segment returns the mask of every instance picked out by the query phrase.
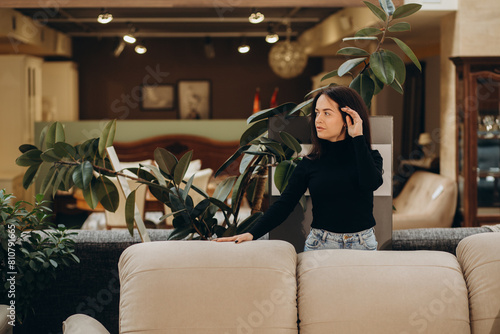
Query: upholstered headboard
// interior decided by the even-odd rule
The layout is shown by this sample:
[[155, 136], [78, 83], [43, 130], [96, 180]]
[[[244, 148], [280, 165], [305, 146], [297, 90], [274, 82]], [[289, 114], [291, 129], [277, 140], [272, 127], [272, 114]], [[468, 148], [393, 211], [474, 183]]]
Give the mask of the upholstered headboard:
[[[158, 146], [166, 149], [172, 153], [179, 159], [187, 152], [193, 150], [193, 155], [192, 159], [200, 159], [202, 162], [202, 168], [210, 168], [217, 171], [222, 164], [239, 148], [239, 141], [220, 141], [200, 136], [180, 134], [170, 134], [167, 135], [152, 137], [131, 142], [114, 142], [114, 146], [120, 161], [126, 162], [135, 161], [140, 161], [148, 159], [154, 159], [154, 151]], [[239, 162], [232, 165], [225, 170], [232, 175], [238, 175], [238, 170]]]

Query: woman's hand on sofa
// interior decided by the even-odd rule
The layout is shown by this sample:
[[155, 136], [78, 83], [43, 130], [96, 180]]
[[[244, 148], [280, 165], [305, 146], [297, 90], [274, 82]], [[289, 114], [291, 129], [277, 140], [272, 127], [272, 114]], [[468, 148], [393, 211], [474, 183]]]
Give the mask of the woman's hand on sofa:
[[212, 241], [221, 242], [231, 242], [240, 243], [245, 241], [249, 241], [253, 240], [253, 236], [252, 234], [247, 232], [248, 233], [245, 233], [228, 237], [217, 238]]

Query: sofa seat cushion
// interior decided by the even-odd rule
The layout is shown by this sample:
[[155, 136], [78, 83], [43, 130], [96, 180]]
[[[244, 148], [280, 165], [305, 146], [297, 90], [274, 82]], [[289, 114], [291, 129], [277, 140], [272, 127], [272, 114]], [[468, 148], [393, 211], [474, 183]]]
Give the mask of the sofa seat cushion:
[[469, 293], [471, 328], [473, 333], [480, 334], [500, 333], [500, 233], [487, 233], [470, 236], [462, 240], [457, 247], [457, 257], [463, 269]]
[[467, 288], [459, 265], [455, 257], [449, 253], [432, 251], [397, 252], [389, 251], [370, 252], [355, 250], [323, 250], [301, 253], [298, 257], [298, 303], [300, 334], [319, 333], [422, 333], [470, 333]]
[[283, 241], [256, 241], [239, 244], [204, 241], [165, 241], [138, 244], [127, 248], [120, 257], [119, 268], [121, 286], [120, 305], [120, 333], [195, 333], [212, 334], [229, 333], [277, 333], [282, 334], [297, 333], [296, 280], [296, 252], [292, 245]]

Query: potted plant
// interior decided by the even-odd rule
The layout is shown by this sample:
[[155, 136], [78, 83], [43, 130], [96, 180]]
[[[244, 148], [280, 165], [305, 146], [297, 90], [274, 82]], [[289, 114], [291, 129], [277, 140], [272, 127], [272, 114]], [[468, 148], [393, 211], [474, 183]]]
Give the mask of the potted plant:
[[[215, 236], [228, 236], [246, 231], [261, 215], [260, 208], [269, 166], [276, 166], [275, 182], [280, 192], [284, 189], [296, 165], [297, 155], [301, 150], [300, 143], [292, 136], [284, 132], [280, 133], [281, 142], [266, 137], [270, 117], [281, 115], [285, 117], [307, 116], [311, 111], [312, 95], [318, 91], [314, 90], [305, 96], [305, 101], [299, 104], [287, 103], [277, 107], [261, 111], [248, 118], [247, 123], [252, 124], [241, 137], [239, 149], [216, 171], [216, 177], [229, 165], [242, 155], [239, 177], [227, 179], [219, 184], [212, 198], [192, 184], [193, 177], [187, 181], [183, 180], [193, 152], [188, 152], [178, 160], [173, 154], [160, 147], [154, 151], [156, 166], [144, 166], [128, 169], [136, 175], [129, 176], [120, 171], [112, 170], [105, 148], [112, 145], [117, 124], [114, 120], [107, 124], [99, 138], [94, 138], [75, 146], [66, 143], [63, 126], [56, 122], [41, 135], [39, 146], [25, 145], [20, 146], [22, 154], [17, 160], [17, 164], [28, 167], [22, 184], [27, 188], [39, 172], [40, 166], [46, 165], [50, 168], [44, 177], [41, 189], [42, 193], [54, 195], [58, 189], [67, 190], [73, 186], [82, 189], [84, 198], [92, 209], [100, 202], [107, 211], [115, 212], [118, 206], [118, 191], [108, 177], [123, 176], [133, 179], [147, 187], [156, 198], [172, 209], [172, 213], [164, 216], [174, 215], [174, 230], [169, 239], [209, 239]], [[391, 0], [379, 0], [380, 8], [367, 1], [363, 2], [381, 22], [379, 27], [362, 28], [352, 37], [344, 38], [345, 41], [376, 43], [372, 52], [356, 46], [344, 47], [337, 52], [349, 58], [336, 70], [325, 75], [322, 80], [337, 76], [351, 75], [353, 79], [349, 86], [359, 92], [366, 104], [370, 106], [372, 98], [387, 85], [402, 94], [406, 74], [404, 62], [398, 55], [383, 47], [387, 40], [392, 40], [421, 69], [418, 59], [405, 43], [389, 34], [409, 30], [411, 24], [404, 22], [393, 21], [416, 13], [422, 6], [418, 4], [407, 4], [395, 8]], [[135, 190], [126, 200], [126, 220], [131, 234], [134, 226], [134, 212]], [[238, 219], [240, 207], [246, 193], [252, 206], [252, 215], [242, 221]], [[206, 198], [195, 206], [189, 194], [191, 188]], [[217, 210], [222, 210], [224, 220], [220, 225], [214, 217]], [[224, 203], [231, 192], [231, 207]]]
[[71, 238], [72, 232], [68, 232], [63, 225], [55, 226], [50, 221], [50, 211], [42, 195], [37, 195], [35, 205], [21, 201], [11, 204], [14, 196], [10, 194], [6, 194], [4, 190], [0, 190], [0, 234], [1, 246], [0, 251], [1, 277], [2, 285], [0, 289], [0, 303], [8, 306], [8, 324], [22, 324], [30, 314], [34, 312], [31, 306], [42, 290], [46, 289], [55, 279], [57, 273], [74, 263], [79, 263], [79, 259], [75, 254], [74, 242]]

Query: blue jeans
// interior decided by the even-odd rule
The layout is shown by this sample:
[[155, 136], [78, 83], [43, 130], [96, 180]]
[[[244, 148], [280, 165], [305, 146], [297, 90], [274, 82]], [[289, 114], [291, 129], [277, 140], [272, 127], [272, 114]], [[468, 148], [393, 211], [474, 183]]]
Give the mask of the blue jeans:
[[377, 249], [378, 243], [375, 236], [373, 228], [354, 233], [343, 233], [345, 234], [329, 232], [325, 230], [312, 228], [305, 242], [304, 251], [327, 249], [346, 249], [369, 250], [376, 251]]

